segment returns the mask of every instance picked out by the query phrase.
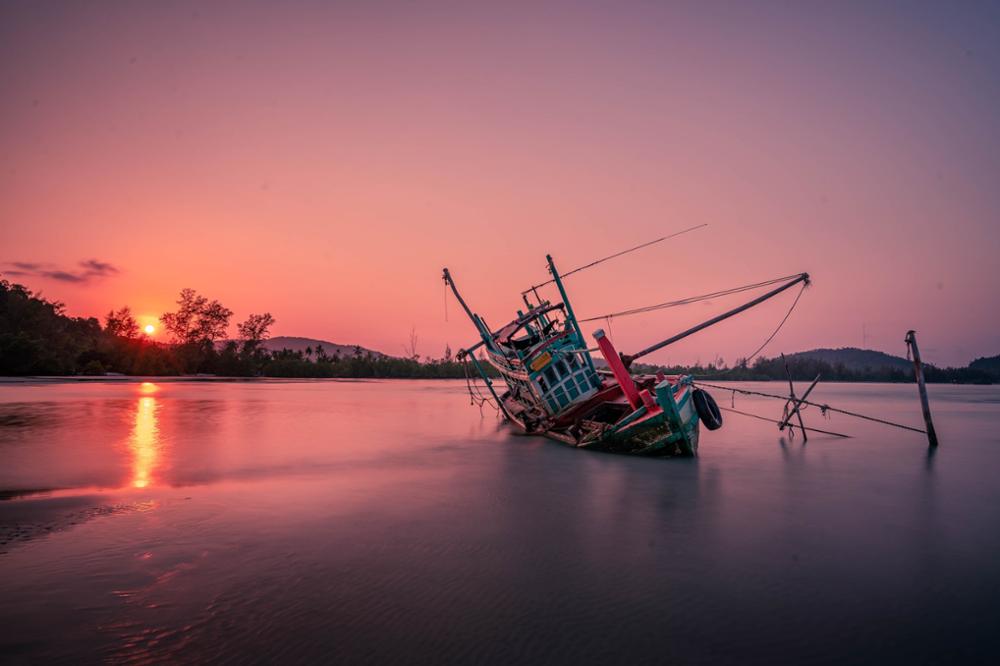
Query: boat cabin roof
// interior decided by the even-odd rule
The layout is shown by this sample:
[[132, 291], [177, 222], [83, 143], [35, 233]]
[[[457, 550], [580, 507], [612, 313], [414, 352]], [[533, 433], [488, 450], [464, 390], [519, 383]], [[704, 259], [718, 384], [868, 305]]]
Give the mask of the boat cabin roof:
[[526, 325], [546, 314], [557, 309], [564, 309], [564, 303], [558, 303], [554, 304], [544, 303], [541, 305], [533, 308], [516, 319], [503, 327], [493, 334], [493, 339], [503, 344], [510, 344], [513, 342], [512, 338]]

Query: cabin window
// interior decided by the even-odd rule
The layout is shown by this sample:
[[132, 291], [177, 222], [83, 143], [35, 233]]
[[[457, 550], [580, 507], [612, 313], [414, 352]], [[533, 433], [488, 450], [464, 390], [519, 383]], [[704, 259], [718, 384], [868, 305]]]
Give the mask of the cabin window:
[[548, 380], [551, 385], [558, 383], [558, 378], [555, 373], [551, 364], [544, 369], [544, 375]]
[[577, 370], [578, 364], [575, 354], [573, 354], [566, 357], [566, 362], [571, 370]]
[[565, 392], [561, 388], [556, 391], [556, 397], [559, 403], [560, 407], [564, 407], [568, 404], [569, 400]]
[[549, 387], [544, 377], [540, 376], [536, 378], [540, 388], [543, 393], [547, 393], [549, 391]]
[[579, 396], [579, 392], [576, 387], [572, 381], [567, 383], [567, 387], [571, 401]]
[[556, 371], [560, 377], [565, 376], [568, 372], [565, 363], [561, 360], [555, 363], [556, 367]]

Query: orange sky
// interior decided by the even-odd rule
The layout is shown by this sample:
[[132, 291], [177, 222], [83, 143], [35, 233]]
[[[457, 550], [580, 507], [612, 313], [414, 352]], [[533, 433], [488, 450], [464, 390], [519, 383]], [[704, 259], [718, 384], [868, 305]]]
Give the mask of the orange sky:
[[[866, 346], [903, 355], [905, 330], [916, 328], [927, 360], [948, 365], [999, 352], [1000, 156], [1000, 16], [996, 8], [908, 5], [905, 12], [859, 4], [825, 8], [763, 4], [735, 8], [702, 3], [665, 9], [650, 3], [448, 5], [376, 3], [330, 6], [326, 3], [3, 4], [0, 8], [0, 226], [0, 272], [18, 271], [11, 261], [39, 265], [12, 279], [67, 303], [71, 314], [96, 315], [128, 303], [137, 314], [156, 318], [188, 285], [234, 309], [238, 319], [266, 309], [278, 318], [274, 334], [310, 336], [400, 353], [413, 325], [425, 356], [474, 340], [473, 329], [451, 301], [446, 323], [440, 267], [450, 266], [468, 301], [496, 327], [517, 308], [519, 290], [543, 278], [546, 251], [565, 269], [678, 229], [707, 221], [707, 228], [571, 278], [567, 285], [579, 316], [678, 298], [801, 271], [810, 271], [815, 282], [767, 353], [836, 346]], [[755, 349], [783, 316], [793, 296], [789, 293], [753, 313], [656, 354], [652, 361], [732, 360]], [[739, 301], [732, 300], [613, 322], [613, 340], [621, 350], [632, 351]], [[84, 277], [80, 261], [93, 259], [119, 269]], [[82, 277], [76, 283], [42, 276], [57, 269]]]

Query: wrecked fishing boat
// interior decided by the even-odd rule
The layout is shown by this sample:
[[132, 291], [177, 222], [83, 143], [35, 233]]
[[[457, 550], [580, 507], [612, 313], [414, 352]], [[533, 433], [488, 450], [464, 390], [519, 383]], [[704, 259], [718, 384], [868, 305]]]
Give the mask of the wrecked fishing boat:
[[[494, 331], [465, 303], [447, 267], [442, 276], [479, 333], [480, 341], [457, 352], [458, 359], [472, 364], [502, 414], [525, 433], [542, 435], [575, 447], [605, 451], [654, 456], [695, 456], [698, 448], [699, 422], [712, 431], [722, 426], [721, 412], [710, 394], [695, 386], [691, 375], [633, 374], [629, 371], [633, 361], [773, 297], [796, 284], [809, 282], [807, 273], [791, 276], [783, 285], [746, 304], [631, 355], [620, 354], [602, 329], [592, 333], [597, 347], [589, 349], [551, 255], [546, 257], [551, 280], [521, 293], [526, 309], [518, 312], [514, 320]], [[507, 388], [499, 394], [480, 360], [494, 367]], [[537, 288], [553, 282], [560, 298], [555, 303], [541, 298]], [[596, 367], [591, 351], [599, 351], [608, 369]]]

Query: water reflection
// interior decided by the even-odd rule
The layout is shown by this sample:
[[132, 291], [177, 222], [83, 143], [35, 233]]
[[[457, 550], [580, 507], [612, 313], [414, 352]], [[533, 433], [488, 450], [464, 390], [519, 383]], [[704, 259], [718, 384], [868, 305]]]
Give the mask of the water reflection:
[[160, 456], [161, 446], [157, 413], [159, 406], [154, 394], [159, 389], [154, 383], [144, 382], [140, 387], [141, 396], [136, 407], [134, 425], [130, 438], [129, 448], [132, 456], [132, 473], [131, 486], [138, 488], [147, 488], [153, 479], [153, 474]]
[[[575, 663], [742, 662], [841, 663], [845, 662], [916, 663], [998, 660], [996, 590], [1000, 581], [1000, 488], [997, 483], [1000, 388], [960, 387], [971, 399], [946, 403], [934, 412], [942, 433], [951, 432], [927, 474], [922, 437], [858, 425], [849, 440], [781, 438], [771, 424], [733, 417], [721, 431], [705, 434], [697, 460], [653, 460], [578, 451], [538, 438], [515, 437], [469, 409], [462, 383], [435, 382], [67, 383], [43, 387], [0, 387], [0, 412], [43, 416], [0, 431], [0, 488], [65, 488], [63, 493], [0, 503], [0, 654], [31, 661], [79, 661], [82, 654], [109, 661], [340, 661], [405, 662], [434, 649], [437, 662], [509, 664], [530, 653], [540, 661]], [[833, 403], [898, 418], [913, 411], [911, 387], [892, 388], [834, 384], [826, 389]], [[747, 411], [764, 413], [774, 406], [750, 404]], [[647, 616], [664, 630], [651, 636]]]

